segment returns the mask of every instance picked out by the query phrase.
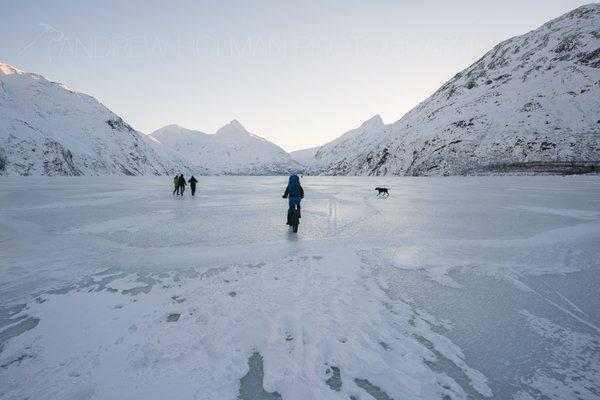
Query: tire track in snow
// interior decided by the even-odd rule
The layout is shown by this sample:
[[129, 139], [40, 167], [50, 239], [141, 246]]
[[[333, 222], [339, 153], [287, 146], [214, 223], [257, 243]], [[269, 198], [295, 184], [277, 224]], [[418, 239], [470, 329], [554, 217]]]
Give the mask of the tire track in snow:
[[371, 204], [370, 204], [368, 196], [362, 196], [362, 202], [368, 210], [363, 217], [358, 218], [345, 224], [338, 228], [340, 230], [345, 230], [350, 227], [363, 222], [371, 218], [376, 215], [381, 215], [381, 210]]
[[329, 208], [328, 215], [330, 236], [336, 236], [337, 234], [337, 200], [335, 197], [336, 193], [330, 198], [329, 203]]

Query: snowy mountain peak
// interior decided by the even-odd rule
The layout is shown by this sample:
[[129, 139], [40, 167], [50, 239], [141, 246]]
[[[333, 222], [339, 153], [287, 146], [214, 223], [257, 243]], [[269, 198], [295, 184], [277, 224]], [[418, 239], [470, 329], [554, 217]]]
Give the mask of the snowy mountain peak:
[[362, 123], [360, 128], [371, 128], [382, 127], [385, 125], [380, 115], [376, 113], [376, 115]]
[[9, 65], [0, 62], [0, 175], [142, 175], [170, 173], [175, 167], [186, 167], [176, 155], [169, 154], [161, 145], [135, 130], [120, 117], [109, 110], [91, 96], [71, 90], [62, 84], [50, 81], [40, 75], [21, 71]]
[[166, 136], [178, 134], [182, 135], [208, 135], [206, 133], [194, 130], [188, 129], [177, 124], [171, 124], [158, 129], [149, 135], [149, 136], [153, 137], [158, 140], [162, 142], [166, 140]]
[[205, 174], [225, 175], [278, 175], [301, 171], [302, 167], [296, 162], [283, 150], [267, 140], [248, 132], [236, 119], [218, 130], [216, 134], [208, 134], [184, 128], [177, 125], [170, 125], [162, 128], [149, 135], [178, 154], [182, 155], [193, 166], [195, 170]]
[[564, 18], [575, 19], [583, 19], [594, 18], [593, 14], [600, 14], [600, 3], [591, 3], [579, 7], [569, 12], [563, 16], [556, 19]]
[[0, 62], [0, 73], [1, 73], [5, 75], [20, 74], [24, 74], [24, 72], [7, 64]]
[[228, 124], [219, 129], [216, 133], [217, 135], [226, 134], [235, 134], [244, 133], [248, 134], [249, 133], [244, 127], [238, 120], [234, 119]]

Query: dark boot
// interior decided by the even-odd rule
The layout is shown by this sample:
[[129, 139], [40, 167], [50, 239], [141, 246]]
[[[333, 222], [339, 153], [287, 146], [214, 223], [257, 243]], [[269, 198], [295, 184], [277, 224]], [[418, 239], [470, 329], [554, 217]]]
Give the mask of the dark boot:
[[291, 214], [288, 214], [287, 217], [287, 221], [286, 225], [289, 225], [287, 226], [291, 225]]

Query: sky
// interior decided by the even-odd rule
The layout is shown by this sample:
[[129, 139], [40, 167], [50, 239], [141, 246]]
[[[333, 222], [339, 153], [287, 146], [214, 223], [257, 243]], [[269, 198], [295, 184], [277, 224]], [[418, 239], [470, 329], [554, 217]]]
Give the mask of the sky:
[[459, 71], [467, 67], [498, 43], [513, 36], [525, 33], [562, 14], [589, 1], [547, 0], [361, 1], [226, 1], [60, 1], [0, 0], [0, 61], [29, 72], [34, 72], [93, 96], [141, 132], [148, 133], [171, 123], [211, 134], [235, 118], [251, 132], [270, 140], [288, 151], [322, 145], [377, 114], [387, 123], [395, 122]]

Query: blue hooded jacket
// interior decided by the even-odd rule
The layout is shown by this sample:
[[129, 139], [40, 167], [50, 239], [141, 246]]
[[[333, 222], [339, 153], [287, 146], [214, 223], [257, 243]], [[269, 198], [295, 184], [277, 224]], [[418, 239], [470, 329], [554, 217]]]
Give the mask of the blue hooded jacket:
[[290, 197], [303, 198], [304, 196], [304, 192], [302, 187], [300, 184], [300, 180], [298, 176], [296, 175], [292, 175], [289, 177], [289, 181], [286, 189], [284, 195], [284, 197]]

